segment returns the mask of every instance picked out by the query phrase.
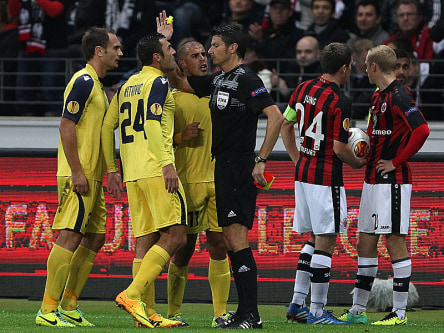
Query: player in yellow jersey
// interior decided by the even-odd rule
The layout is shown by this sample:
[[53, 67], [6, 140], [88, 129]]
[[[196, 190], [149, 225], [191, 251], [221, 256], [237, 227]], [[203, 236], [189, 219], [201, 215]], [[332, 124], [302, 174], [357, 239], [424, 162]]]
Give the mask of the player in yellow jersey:
[[[188, 276], [188, 265], [194, 251], [198, 233], [205, 230], [210, 258], [208, 274], [213, 297], [214, 316], [213, 327], [226, 315], [226, 304], [228, 300], [231, 276], [226, 247], [222, 235], [222, 228], [218, 226], [214, 180], [214, 162], [211, 157], [211, 144], [212, 140], [211, 117], [208, 97], [200, 98], [193, 94], [174, 89], [173, 94], [176, 105], [174, 121], [175, 132], [174, 141], [175, 147], [176, 167], [186, 195], [188, 216], [187, 245], [179, 250], [170, 262], [168, 276], [168, 317], [183, 321], [180, 309]], [[178, 63], [186, 75], [207, 75], [208, 65], [206, 52], [201, 43], [189, 39], [183, 41], [178, 47], [177, 53]]]
[[[186, 203], [183, 189], [174, 166], [173, 142], [174, 120], [174, 100], [164, 73], [175, 69], [174, 50], [163, 34], [153, 33], [142, 38], [137, 44], [137, 55], [143, 66], [141, 71], [133, 75], [121, 86], [111, 102], [110, 107], [104, 119], [102, 130], [102, 138], [105, 157], [108, 170], [116, 170], [113, 145], [114, 131], [119, 126], [120, 138], [120, 153], [123, 167], [124, 179], [126, 183], [133, 231], [137, 241], [135, 258], [133, 264], [133, 280], [129, 287], [116, 297], [116, 304], [124, 309], [142, 325], [148, 327], [179, 326], [181, 322], [166, 319], [155, 313], [146, 313], [146, 305], [142, 299], [143, 294], [150, 293], [150, 286], [160, 273], [163, 267], [180, 247], [186, 244]], [[120, 187], [110, 189], [111, 193], [120, 192]]]
[[[84, 34], [82, 41], [83, 53], [87, 63], [85, 68], [75, 73], [65, 89], [63, 113], [60, 125], [60, 139], [58, 153], [58, 169], [57, 173], [59, 204], [53, 224], [53, 229], [59, 231], [57, 240], [48, 257], [46, 286], [42, 304], [35, 320], [37, 325], [62, 327], [85, 326], [95, 326], [84, 318], [83, 313], [77, 309], [77, 300], [85, 284], [93, 265], [94, 259], [105, 241], [106, 223], [106, 211], [102, 184], [105, 171], [105, 165], [101, 146], [100, 133], [97, 128], [101, 126], [108, 104], [100, 79], [106, 76], [107, 71], [118, 67], [118, 60], [123, 55], [120, 42], [112, 30], [100, 28], [92, 28]], [[109, 182], [117, 184], [122, 183], [118, 172], [109, 173]], [[63, 291], [63, 297], [58, 307], [58, 301]]]

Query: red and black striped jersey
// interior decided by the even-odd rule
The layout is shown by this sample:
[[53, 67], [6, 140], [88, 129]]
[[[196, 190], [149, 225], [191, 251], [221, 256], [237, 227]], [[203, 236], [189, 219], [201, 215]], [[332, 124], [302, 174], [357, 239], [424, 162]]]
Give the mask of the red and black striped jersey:
[[296, 165], [296, 171], [295, 180], [307, 183], [330, 186], [343, 186], [343, 163], [335, 154], [333, 148], [334, 139], [347, 144], [348, 140], [349, 121], [351, 112], [351, 100], [340, 91], [339, 86], [335, 83], [327, 81], [322, 76], [315, 79], [301, 83], [291, 96], [289, 104], [284, 114], [285, 118], [298, 123], [300, 146], [300, 157]]
[[367, 132], [370, 138], [370, 142], [371, 150], [366, 167], [365, 181], [370, 184], [411, 184], [411, 172], [408, 163], [404, 162], [393, 171], [383, 176], [376, 171], [377, 162], [381, 159], [386, 160], [392, 160], [405, 148], [414, 129], [426, 123], [422, 113], [418, 108], [408, 88], [400, 83], [398, 80], [394, 80], [385, 90], [375, 92], [371, 101], [371, 106], [369, 124]]

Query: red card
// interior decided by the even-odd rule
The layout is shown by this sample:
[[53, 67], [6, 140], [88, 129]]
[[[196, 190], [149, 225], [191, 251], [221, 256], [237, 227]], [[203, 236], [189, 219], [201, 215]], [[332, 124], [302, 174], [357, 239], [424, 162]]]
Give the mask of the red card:
[[268, 190], [273, 182], [275, 178], [275, 177], [271, 175], [271, 174], [266, 171], [264, 171], [264, 176], [267, 182], [267, 184], [266, 186], [262, 186], [256, 183], [256, 181], [254, 181], [255, 186], [260, 189]]

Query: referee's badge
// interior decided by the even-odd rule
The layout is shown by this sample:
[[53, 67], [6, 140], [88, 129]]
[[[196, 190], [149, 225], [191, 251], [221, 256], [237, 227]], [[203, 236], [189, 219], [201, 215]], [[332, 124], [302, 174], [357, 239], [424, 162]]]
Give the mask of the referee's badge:
[[74, 114], [78, 113], [80, 106], [79, 108], [79, 103], [76, 101], [71, 101], [67, 104], [66, 108], [69, 113]]
[[228, 104], [229, 97], [229, 93], [220, 91], [218, 91], [217, 98], [217, 106], [219, 110], [221, 110], [225, 108]]
[[150, 110], [153, 115], [161, 115], [163, 111], [162, 108], [162, 107], [159, 103], [155, 103], [151, 105]]

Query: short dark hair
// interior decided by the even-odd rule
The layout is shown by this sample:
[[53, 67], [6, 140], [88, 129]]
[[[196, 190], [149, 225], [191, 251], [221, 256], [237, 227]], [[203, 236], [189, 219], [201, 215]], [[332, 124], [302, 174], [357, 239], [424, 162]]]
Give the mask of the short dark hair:
[[347, 65], [347, 66], [351, 63], [353, 50], [347, 44], [334, 42], [327, 45], [321, 52], [320, 61], [323, 74], [324, 73], [333, 75], [337, 73], [343, 65]]
[[330, 3], [332, 8], [332, 12], [334, 13], [335, 12], [335, 8], [336, 2], [335, 0], [312, 0], [311, 3], [311, 8], [313, 8], [314, 2], [319, 1], [326, 1]]
[[197, 46], [201, 46], [203, 47], [202, 43], [199, 42], [195, 39], [191, 37], [187, 38], [185, 38], [180, 41], [176, 51], [177, 59], [182, 60], [184, 60], [185, 59], [188, 52], [186, 48], [190, 45]]
[[160, 40], [167, 37], [162, 34], [155, 32], [147, 35], [141, 38], [138, 43], [136, 47], [138, 57], [142, 65], [143, 66], [147, 66], [153, 64], [153, 54], [158, 53], [163, 56], [164, 56]]
[[424, 2], [416, 0], [398, 0], [396, 9], [397, 7], [398, 9], [400, 5], [409, 5], [411, 4], [415, 6], [417, 14], [423, 16], [427, 16], [425, 0]]
[[84, 58], [88, 61], [92, 59], [95, 53], [95, 49], [98, 45], [106, 49], [108, 45], [109, 41], [109, 33], [115, 34], [114, 30], [109, 28], [91, 27], [85, 33], [82, 38], [82, 50]]
[[363, 0], [359, 2], [356, 7], [356, 13], [360, 6], [370, 6], [370, 5], [374, 7], [375, 9], [376, 16], [379, 17], [381, 16], [381, 10], [379, 7], [378, 3], [374, 0]]
[[245, 33], [243, 33], [242, 28], [239, 24], [235, 23], [230, 24], [226, 24], [215, 27], [212, 29], [211, 34], [213, 36], [218, 35], [216, 36], [221, 36], [222, 41], [226, 44], [226, 48], [227, 47], [232, 44], [236, 43], [238, 46], [236, 53], [238, 57], [243, 59], [246, 51], [247, 37]]
[[394, 49], [395, 55], [396, 53], [396, 57], [397, 59], [404, 58], [408, 58], [408, 59], [412, 58], [412, 55], [407, 51], [403, 49]]
[[415, 0], [398, 0], [397, 3], [397, 8], [401, 5], [407, 5], [411, 4], [415, 5], [418, 11], [419, 11], [420, 7], [419, 1]]
[[401, 35], [394, 38], [391, 42], [395, 47], [397, 49], [403, 49], [410, 53], [413, 53], [414, 51], [412, 43], [409, 38]]

